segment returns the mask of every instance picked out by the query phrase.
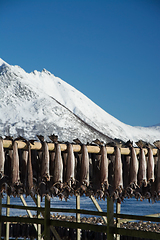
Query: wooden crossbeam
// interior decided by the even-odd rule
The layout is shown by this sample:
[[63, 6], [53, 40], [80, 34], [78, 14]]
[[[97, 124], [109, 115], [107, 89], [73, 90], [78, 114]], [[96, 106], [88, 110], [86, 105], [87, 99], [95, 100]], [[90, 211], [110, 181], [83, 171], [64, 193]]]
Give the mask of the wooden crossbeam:
[[[101, 149], [99, 148], [101, 147], [97, 146], [87, 145], [87, 149], [89, 153], [95, 153], [99, 154]], [[39, 142], [34, 142], [34, 144], [31, 144], [31, 149], [36, 150], [42, 150], [42, 144]], [[8, 149], [12, 149], [12, 141], [10, 140], [3, 140], [3, 147]], [[22, 149], [27, 150], [28, 148], [27, 143], [26, 143], [22, 141], [17, 141], [18, 145], [18, 149]], [[121, 154], [124, 155], [129, 155], [130, 153], [130, 149], [128, 148], [121, 148]], [[73, 151], [76, 152], [80, 152], [81, 150], [81, 145], [75, 144], [73, 144]], [[55, 144], [53, 143], [48, 143], [48, 147], [49, 151], [55, 151]], [[112, 147], [106, 146], [107, 152], [109, 154], [114, 154], [114, 147]], [[67, 144], [60, 144], [61, 150], [62, 151], [66, 151], [67, 149]], [[153, 154], [154, 155], [156, 155], [158, 151], [158, 149], [154, 148], [153, 150], [152, 148]], [[140, 149], [137, 147], [135, 148], [136, 154], [138, 154], [140, 153]], [[145, 154], [149, 153], [148, 152], [147, 148], [143, 148]]]
[[150, 239], [154, 240], [152, 239], [159, 240], [160, 238], [160, 233], [148, 231], [137, 230], [133, 229], [127, 229], [121, 228], [111, 227], [111, 232], [114, 233], [121, 235], [127, 236], [136, 237], [144, 239]]

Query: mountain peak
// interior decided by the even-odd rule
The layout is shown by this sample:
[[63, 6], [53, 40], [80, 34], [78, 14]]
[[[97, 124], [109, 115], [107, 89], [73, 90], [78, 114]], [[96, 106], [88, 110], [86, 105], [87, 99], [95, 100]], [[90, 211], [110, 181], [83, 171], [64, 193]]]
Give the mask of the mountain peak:
[[65, 141], [71, 141], [77, 138], [83, 143], [87, 142], [91, 142], [96, 139], [106, 142], [111, 138], [121, 139], [121, 140], [126, 141], [130, 140], [135, 142], [141, 139], [148, 142], [152, 142], [158, 140], [160, 133], [160, 126], [150, 128], [138, 127], [132, 127], [121, 122], [109, 114], [76, 89], [61, 79], [55, 76], [44, 68], [41, 72], [35, 70], [31, 73], [26, 73], [23, 69], [18, 66], [11, 66], [0, 58], [0, 66], [9, 69], [0, 75], [0, 82], [1, 86], [0, 93], [0, 110], [1, 114], [0, 119], [0, 135], [11, 135], [15, 137], [20, 135], [26, 138], [36, 138], [36, 135], [44, 135], [45, 138], [50, 135], [54, 134], [58, 135], [59, 139]]
[[5, 65], [9, 65], [9, 64], [5, 62], [1, 57], [0, 60], [0, 66]]

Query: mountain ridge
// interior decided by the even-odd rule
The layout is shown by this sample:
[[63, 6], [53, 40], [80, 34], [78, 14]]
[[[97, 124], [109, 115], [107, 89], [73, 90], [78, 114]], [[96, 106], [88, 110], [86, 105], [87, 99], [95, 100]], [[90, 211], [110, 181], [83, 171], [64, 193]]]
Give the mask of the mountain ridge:
[[[129, 140], [136, 141], [140, 139], [153, 142], [159, 138], [160, 134], [160, 126], [150, 127], [133, 127], [123, 123], [109, 114], [76, 89], [61, 79], [55, 76], [44, 68], [41, 72], [35, 70], [30, 73], [26, 73], [20, 66], [13, 66], [0, 59], [0, 81], [1, 85], [0, 110], [2, 114], [0, 117], [0, 135], [6, 135], [6, 133], [15, 136], [20, 133], [25, 137], [34, 137], [38, 134], [50, 135], [54, 133], [58, 135], [64, 140], [70, 141], [74, 138], [79, 137], [82, 142], [94, 140], [95, 138], [99, 138], [105, 141], [116, 138], [125, 141]], [[66, 117], [66, 120], [61, 113], [62, 111]]]

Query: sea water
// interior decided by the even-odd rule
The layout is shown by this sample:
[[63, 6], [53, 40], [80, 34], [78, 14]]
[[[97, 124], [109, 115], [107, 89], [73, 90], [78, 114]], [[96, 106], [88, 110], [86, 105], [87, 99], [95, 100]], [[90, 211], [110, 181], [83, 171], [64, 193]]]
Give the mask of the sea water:
[[[131, 199], [126, 199], [122, 202], [121, 207], [121, 213], [124, 214], [142, 215], [146, 215], [160, 213], [160, 201], [154, 203], [150, 202], [146, 199], [142, 201], [138, 200], [138, 201], [134, 198], [129, 198]], [[61, 200], [57, 197], [51, 198], [51, 207], [54, 208], [66, 208], [75, 209], [76, 207], [76, 197], [72, 195], [66, 202], [63, 198], [63, 200]], [[81, 196], [83, 197], [80, 197], [80, 207], [81, 209], [97, 211], [96, 207], [95, 206], [90, 198], [85, 196]], [[13, 209], [11, 207], [10, 212], [10, 216], [22, 216], [27, 214], [26, 211], [27, 210], [23, 210]], [[97, 200], [97, 201], [101, 208], [104, 212], [107, 212], [107, 200]], [[10, 200], [10, 204], [19, 205], [23, 205], [20, 198], [18, 197], [11, 197]], [[34, 202], [30, 196], [26, 197], [24, 195], [24, 198], [28, 206], [36, 206]], [[75, 216], [76, 215], [72, 213], [68, 213], [66, 214], [64, 213], [54, 212], [54, 214], [65, 215], [71, 215]], [[2, 203], [5, 204], [7, 203], [7, 199], [6, 194], [2, 200]], [[44, 197], [41, 202], [41, 206], [43, 207], [45, 206], [45, 202]], [[2, 215], [6, 215], [6, 209], [2, 207]], [[36, 215], [36, 211], [31, 211], [32, 215]], [[116, 211], [116, 204], [114, 204], [114, 211]], [[86, 215], [85, 214], [86, 217], [90, 217], [92, 216]], [[82, 218], [84, 215], [81, 214]]]

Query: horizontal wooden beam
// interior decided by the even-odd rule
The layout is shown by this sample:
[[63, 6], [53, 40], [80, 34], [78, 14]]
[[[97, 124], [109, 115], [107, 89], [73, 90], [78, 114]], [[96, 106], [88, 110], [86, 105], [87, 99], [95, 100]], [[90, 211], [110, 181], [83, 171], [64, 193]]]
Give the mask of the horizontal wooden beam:
[[135, 215], [123, 214], [118, 214], [114, 213], [114, 217], [119, 218], [128, 219], [126, 220], [131, 219], [145, 221], [147, 221], [160, 222], [160, 218], [158, 217], [154, 217], [149, 215], [148, 217], [148, 215], [144, 216]]
[[[158, 213], [151, 215], [139, 216], [139, 215], [121, 214], [114, 213], [114, 217], [116, 218], [122, 218], [123, 221], [132, 220], [138, 220], [147, 221], [160, 222], [160, 214]], [[50, 212], [54, 212], [71, 213], [76, 213], [88, 215], [103, 216], [107, 216], [107, 212], [92, 211], [90, 210], [78, 209], [60, 208], [50, 208]], [[2, 204], [2, 207], [9, 208], [19, 209], [26, 210], [38, 211], [43, 212], [45, 211], [45, 208], [41, 207], [25, 206], [18, 205], [6, 204]], [[121, 219], [119, 220], [121, 223]]]
[[[77, 214], [76, 213], [89, 215], [102, 216], [107, 216], [107, 213], [106, 212], [90, 211], [92, 210], [77, 209], [61, 208], [50, 208], [50, 212], [54, 212], [69, 213], [73, 213]], [[45, 212], [45, 208], [41, 207], [25, 206], [18, 205], [6, 204], [2, 204], [2, 207], [9, 208], [19, 209], [23, 210], [27, 210], [36, 211]]]
[[28, 223], [35, 224], [33, 223], [40, 224], [44, 224], [44, 219], [33, 218], [25, 217], [21, 217], [5, 216], [0, 216], [0, 222], [8, 222], [12, 223], [10, 222], [15, 223], [13, 222], [18, 223]]
[[[98, 146], [87, 145], [87, 149], [89, 153], [94, 153], [99, 154], [100, 152], [100, 147]], [[34, 144], [31, 144], [31, 149], [36, 150], [42, 150], [42, 144], [39, 142], [34, 142]], [[12, 141], [10, 140], [3, 140], [3, 147], [8, 149], [12, 149]], [[21, 149], [27, 150], [28, 148], [27, 143], [26, 143], [22, 141], [17, 141], [18, 145], [18, 148]], [[121, 148], [121, 154], [124, 155], [129, 155], [130, 153], [130, 149], [128, 148]], [[80, 152], [81, 150], [81, 145], [75, 144], [73, 144], [73, 151], [76, 152]], [[48, 149], [51, 151], [55, 151], [55, 144], [53, 143], [48, 143]], [[109, 154], [114, 154], [114, 147], [112, 147], [106, 146], [107, 152]], [[67, 149], [67, 144], [60, 144], [61, 150], [62, 151], [66, 151]], [[158, 150], [159, 149], [154, 148], [153, 150], [152, 148], [153, 154], [154, 155], [156, 155]], [[136, 154], [139, 154], [140, 150], [138, 147], [136, 149], [135, 147]], [[143, 148], [146, 155], [148, 152], [147, 148]]]
[[146, 239], [152, 239], [159, 240], [160, 238], [160, 233], [148, 231], [137, 230], [131, 229], [127, 229], [121, 228], [111, 227], [111, 229], [110, 229], [112, 233], [119, 234], [119, 235], [128, 236], [141, 238]]

